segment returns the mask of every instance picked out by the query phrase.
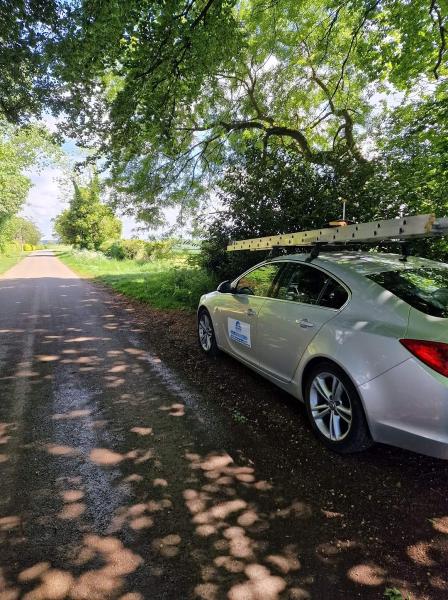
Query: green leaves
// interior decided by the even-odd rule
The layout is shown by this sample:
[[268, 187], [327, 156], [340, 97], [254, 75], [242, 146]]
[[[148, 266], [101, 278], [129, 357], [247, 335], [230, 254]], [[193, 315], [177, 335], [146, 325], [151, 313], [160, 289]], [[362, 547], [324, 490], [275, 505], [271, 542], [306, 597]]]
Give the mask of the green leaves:
[[362, 143], [374, 104], [370, 98], [377, 92], [398, 88], [408, 91], [422, 78], [437, 79], [446, 72], [444, 39], [447, 19], [436, 0], [427, 5], [399, 0], [277, 0], [269, 4], [262, 0], [196, 0], [138, 1], [101, 3], [97, 0], [83, 3], [74, 11], [74, 23], [59, 48], [60, 58], [55, 70], [67, 83], [69, 93], [66, 105], [70, 123], [68, 130], [90, 144], [99, 145], [99, 154], [107, 156], [114, 202], [156, 223], [160, 217], [160, 207], [180, 202], [184, 209], [196, 209], [204, 194], [235, 155], [243, 155], [249, 146], [256, 146], [266, 154], [280, 147], [295, 152], [310, 163], [331, 168], [338, 177], [350, 178], [354, 170], [365, 173], [363, 185], [374, 173]]
[[58, 111], [61, 89], [50, 70], [52, 48], [64, 31], [65, 19], [70, 15], [72, 3], [64, 0], [2, 0], [0, 7], [0, 118], [16, 124], [28, 121], [33, 117], [40, 116], [44, 109], [48, 110], [50, 106]]
[[21, 207], [25, 200], [31, 185], [30, 179], [22, 173], [21, 165], [16, 148], [10, 141], [0, 142], [0, 228], [2, 221], [14, 215]]
[[37, 226], [31, 220], [21, 217], [16, 216], [9, 219], [4, 230], [5, 234], [5, 238], [19, 242], [21, 246], [28, 244], [32, 246], [35, 246], [39, 244], [41, 237], [41, 233]]
[[[411, 98], [416, 90], [427, 88], [433, 99], [446, 91], [448, 23], [446, 0], [299, 0], [163, 0], [75, 0], [6, 0], [0, 11], [0, 113], [13, 123], [41, 113], [44, 105], [67, 115], [64, 131], [105, 159], [113, 204], [157, 226], [162, 221], [161, 208], [180, 204], [183, 214], [200, 209], [225, 169], [254, 146], [266, 157], [282, 149], [346, 182], [355, 176], [360, 187], [378, 185], [373, 179], [378, 151], [388, 152], [389, 170], [404, 164], [381, 140], [382, 134], [371, 125], [381, 99], [400, 90], [403, 98]], [[424, 165], [429, 174], [442, 167], [440, 161], [425, 162], [422, 139], [418, 142], [421, 173]], [[398, 154], [404, 147], [395, 135]], [[396, 113], [397, 123], [407, 120]]]
[[16, 234], [20, 230], [28, 243], [35, 244], [31, 239], [40, 238], [40, 234], [33, 224], [26, 220], [15, 217], [24, 204], [32, 184], [26, 172], [31, 167], [37, 168], [44, 165], [49, 158], [60, 159], [61, 151], [56, 147], [52, 137], [44, 128], [34, 125], [20, 126], [13, 126], [0, 119], [0, 251], [5, 243], [15, 238]]
[[342, 204], [340, 197], [350, 198], [347, 207], [347, 218], [363, 221], [371, 220], [386, 209], [373, 190], [369, 191], [359, 185], [359, 176], [355, 171], [350, 179], [335, 177], [332, 168], [323, 169], [310, 164], [294, 152], [278, 149], [267, 157], [256, 149], [250, 147], [246, 153], [231, 165], [220, 183], [219, 191], [220, 209], [211, 222], [207, 223], [208, 237], [203, 246], [202, 261], [203, 266], [219, 275], [221, 279], [231, 278], [264, 258], [263, 252], [225, 252], [229, 240], [241, 239], [279, 234], [292, 231], [314, 229], [327, 226], [329, 220], [342, 216]]

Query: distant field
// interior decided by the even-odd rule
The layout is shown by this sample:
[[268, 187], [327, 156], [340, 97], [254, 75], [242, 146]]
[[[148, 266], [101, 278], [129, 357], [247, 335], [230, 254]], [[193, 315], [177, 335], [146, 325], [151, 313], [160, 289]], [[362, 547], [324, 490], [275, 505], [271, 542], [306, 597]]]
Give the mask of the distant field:
[[203, 270], [195, 266], [190, 266], [187, 261], [187, 256], [177, 256], [171, 259], [162, 259], [146, 262], [141, 262], [133, 260], [117, 260], [108, 258], [101, 253], [53, 248], [55, 254], [68, 266], [81, 275], [93, 278], [132, 298], [146, 302], [156, 308], [173, 308], [196, 309], [201, 294], [215, 289], [217, 281]]

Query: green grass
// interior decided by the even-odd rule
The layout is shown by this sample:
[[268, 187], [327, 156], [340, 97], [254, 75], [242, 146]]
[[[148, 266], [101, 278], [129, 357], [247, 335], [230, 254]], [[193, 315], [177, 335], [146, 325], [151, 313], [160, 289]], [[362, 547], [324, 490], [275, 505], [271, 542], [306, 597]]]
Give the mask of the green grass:
[[172, 308], [195, 309], [201, 295], [216, 288], [216, 280], [205, 271], [197, 267], [188, 265], [186, 257], [178, 257], [170, 259], [161, 259], [143, 263], [133, 260], [119, 260], [111, 259], [100, 253], [62, 249], [55, 249], [55, 254], [69, 267], [81, 275], [93, 278], [132, 298], [146, 302], [154, 307], [163, 309]]
[[0, 254], [0, 274], [4, 273], [5, 272], [16, 264], [24, 256], [21, 254]]

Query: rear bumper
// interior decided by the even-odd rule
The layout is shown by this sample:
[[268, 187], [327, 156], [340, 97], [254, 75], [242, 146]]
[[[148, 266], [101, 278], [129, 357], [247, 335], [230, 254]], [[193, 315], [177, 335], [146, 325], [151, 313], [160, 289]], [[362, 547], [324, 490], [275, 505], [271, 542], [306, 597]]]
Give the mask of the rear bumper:
[[371, 434], [375, 441], [392, 445], [438, 458], [448, 459], [448, 379], [436, 373], [414, 358], [410, 358], [378, 377], [358, 387], [363, 402]]

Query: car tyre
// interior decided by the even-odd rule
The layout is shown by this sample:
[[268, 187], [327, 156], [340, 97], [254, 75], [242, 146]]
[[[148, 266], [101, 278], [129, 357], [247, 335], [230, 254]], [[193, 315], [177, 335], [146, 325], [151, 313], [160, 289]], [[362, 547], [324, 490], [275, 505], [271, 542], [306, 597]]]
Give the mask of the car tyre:
[[202, 308], [198, 314], [197, 328], [199, 345], [202, 351], [209, 356], [214, 356], [218, 355], [219, 351], [216, 341], [216, 338], [210, 314], [205, 308]]
[[304, 394], [306, 409], [313, 431], [320, 441], [327, 447], [334, 451], [345, 454], [359, 452], [368, 448], [373, 444], [360, 398], [355, 386], [343, 370], [330, 361], [322, 361], [314, 367], [308, 375], [305, 385]]

